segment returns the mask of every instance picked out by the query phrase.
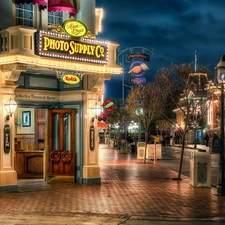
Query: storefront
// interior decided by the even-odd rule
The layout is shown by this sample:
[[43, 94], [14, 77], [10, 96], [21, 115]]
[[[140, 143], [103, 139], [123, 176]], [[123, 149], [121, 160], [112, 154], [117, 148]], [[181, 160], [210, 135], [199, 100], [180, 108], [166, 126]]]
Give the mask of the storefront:
[[[0, 99], [1, 111], [0, 124], [5, 130], [0, 136], [1, 153], [0, 158], [0, 191], [17, 189], [17, 179], [28, 179], [42, 178], [47, 181], [50, 177], [59, 176], [74, 176], [74, 182], [81, 183], [101, 183], [100, 170], [98, 163], [98, 120], [93, 117], [90, 109], [95, 104], [102, 105], [104, 92], [104, 81], [109, 80], [112, 74], [121, 74], [121, 67], [116, 64], [116, 52], [118, 47], [117, 43], [101, 41], [91, 38], [76, 38], [63, 31], [64, 27], [59, 32], [53, 31], [47, 31], [21, 26], [12, 26], [0, 31], [3, 42], [0, 58], [1, 71], [0, 76]], [[11, 114], [6, 111], [5, 106], [10, 99], [16, 101], [17, 107], [16, 112]], [[68, 27], [73, 27], [72, 22]]]

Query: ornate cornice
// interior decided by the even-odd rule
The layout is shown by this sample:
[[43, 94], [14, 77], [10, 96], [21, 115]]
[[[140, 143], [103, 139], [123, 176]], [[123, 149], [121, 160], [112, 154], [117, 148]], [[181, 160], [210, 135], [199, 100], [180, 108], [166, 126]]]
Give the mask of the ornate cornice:
[[12, 83], [18, 80], [22, 71], [26, 71], [27, 69], [27, 65], [18, 63], [14, 63], [16, 64], [5, 64], [0, 66], [0, 69], [2, 73], [2, 77], [5, 82], [8, 83]]

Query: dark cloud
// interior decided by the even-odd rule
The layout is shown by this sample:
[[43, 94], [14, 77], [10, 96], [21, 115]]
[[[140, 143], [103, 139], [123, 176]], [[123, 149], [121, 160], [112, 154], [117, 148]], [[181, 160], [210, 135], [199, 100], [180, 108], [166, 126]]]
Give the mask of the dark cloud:
[[[97, 0], [97, 6], [104, 8], [103, 31], [98, 37], [108, 40], [118, 42], [122, 51], [128, 47], [140, 46], [149, 49], [154, 49], [154, 53], [151, 57], [149, 76], [153, 76], [161, 67], [166, 67], [173, 63], [189, 63], [194, 61], [194, 55], [196, 50], [199, 64], [209, 65], [212, 71], [219, 61], [222, 54], [225, 53], [225, 0], [139, 0]], [[106, 83], [114, 85], [113, 80], [122, 80], [114, 78]]]

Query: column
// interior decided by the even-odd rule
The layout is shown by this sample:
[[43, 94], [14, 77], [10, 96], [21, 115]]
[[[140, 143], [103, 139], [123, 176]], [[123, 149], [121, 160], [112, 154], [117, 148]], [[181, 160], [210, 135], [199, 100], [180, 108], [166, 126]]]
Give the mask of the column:
[[15, 170], [14, 169], [14, 138], [15, 130], [14, 115], [11, 116], [9, 120], [6, 120], [6, 117], [7, 113], [4, 107], [4, 103], [9, 99], [14, 99], [14, 91], [17, 86], [18, 85], [12, 84], [8, 85], [3, 83], [0, 83], [0, 112], [1, 110], [0, 119], [0, 126], [3, 132], [0, 132], [0, 191], [12, 191], [17, 190], [18, 187], [17, 182], [17, 174]]

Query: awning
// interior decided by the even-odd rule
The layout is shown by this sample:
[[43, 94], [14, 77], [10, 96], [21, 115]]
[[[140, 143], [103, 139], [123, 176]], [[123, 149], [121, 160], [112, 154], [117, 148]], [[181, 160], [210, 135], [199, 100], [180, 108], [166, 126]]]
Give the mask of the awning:
[[35, 4], [42, 5], [47, 7], [47, 2], [44, 0], [15, 0], [15, 3], [18, 4], [26, 4], [24, 3], [29, 4]]
[[75, 16], [76, 14], [76, 10], [70, 2], [69, 0], [48, 0], [48, 11], [51, 12], [62, 11], [71, 13], [70, 14], [70, 16]]
[[19, 5], [20, 4], [38, 4], [40, 8], [40, 10], [43, 10], [48, 7], [46, 6], [48, 5], [46, 1], [44, 0], [15, 0], [15, 3]]
[[48, 0], [48, 3], [43, 0], [15, 0], [15, 3], [18, 4], [38, 4], [41, 10], [42, 10], [48, 7], [48, 12], [54, 12], [59, 11], [68, 12], [70, 15], [70, 17], [76, 15], [76, 10], [72, 4], [71, 4], [69, 0]]
[[107, 129], [108, 128], [108, 124], [105, 123], [101, 121], [98, 121], [98, 128]]

